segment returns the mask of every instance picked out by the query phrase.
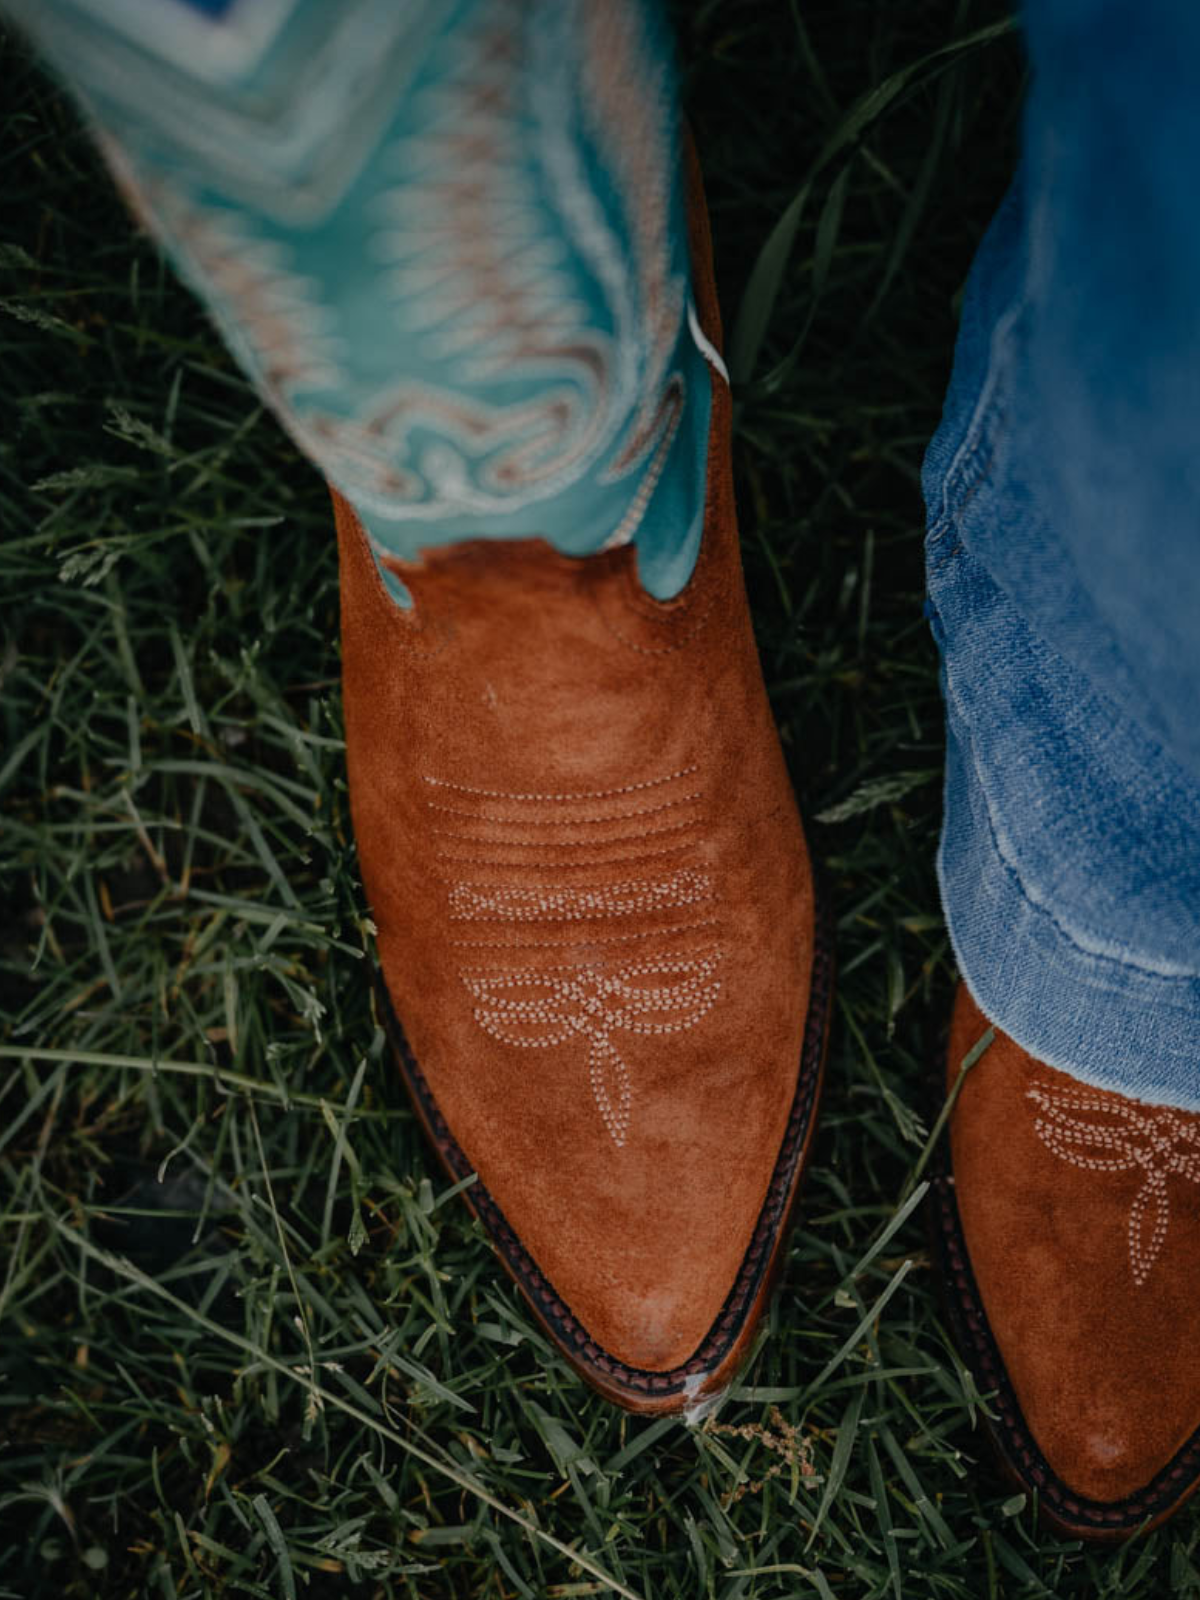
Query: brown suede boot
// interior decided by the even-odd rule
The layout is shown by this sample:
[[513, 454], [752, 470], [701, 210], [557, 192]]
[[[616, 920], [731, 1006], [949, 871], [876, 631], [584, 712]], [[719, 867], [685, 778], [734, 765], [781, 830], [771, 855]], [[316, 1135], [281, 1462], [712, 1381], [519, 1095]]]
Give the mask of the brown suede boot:
[[[386, 594], [357, 516], [337, 496], [347, 753], [358, 857], [375, 919], [395, 1053], [430, 1139], [452, 1177], [479, 1174], [465, 1195], [540, 1321], [575, 1367], [604, 1394], [638, 1412], [677, 1411], [723, 1389], [744, 1359], [783, 1252], [785, 1232], [813, 1135], [830, 998], [830, 958], [799, 818], [765, 694], [742, 582], [730, 467], [730, 401], [725, 383], [714, 381], [706, 522], [697, 568], [682, 594], [661, 604], [640, 588], [633, 547], [575, 560], [538, 541], [461, 543], [395, 569], [415, 601], [403, 611]], [[701, 323], [715, 346], [720, 340], [703, 201], [693, 177], [692, 240]]]
[[[992, 1394], [993, 1435], [1007, 1469], [1037, 1499], [1045, 1520], [1071, 1536], [1115, 1541], [1164, 1521], [1195, 1488], [1200, 1471], [1200, 1363], [1195, 1271], [1200, 1260], [1200, 1116], [1149, 1105], [1085, 1085], [1033, 1059], [999, 1031], [965, 1076], [950, 1120], [951, 1171], [935, 1185], [944, 1280], [956, 1335], [981, 1393]], [[948, 1068], [952, 1088], [964, 1059], [986, 1033], [989, 1024], [961, 985], [952, 1022]]]

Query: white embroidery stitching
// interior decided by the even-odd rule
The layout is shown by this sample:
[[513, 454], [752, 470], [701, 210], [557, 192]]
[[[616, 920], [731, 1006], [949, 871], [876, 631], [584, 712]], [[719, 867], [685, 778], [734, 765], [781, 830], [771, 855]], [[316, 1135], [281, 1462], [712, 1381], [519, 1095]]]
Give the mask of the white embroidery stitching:
[[[684, 841], [648, 851], [623, 852], [611, 857], [579, 857], [564, 861], [556, 861], [553, 865], [555, 871], [566, 870], [570, 871], [583, 870], [604, 866], [630, 866], [648, 861], [655, 861], [665, 856], [682, 854], [694, 848], [694, 841]], [[526, 867], [540, 865], [521, 858], [514, 859], [460, 854], [439, 850], [435, 854], [439, 860], [480, 867], [497, 868]]]
[[590, 846], [616, 845], [669, 835], [693, 828], [696, 821], [689, 819], [657, 828], [644, 828], [638, 833], [613, 835], [605, 837], [590, 836], [582, 839], [572, 838], [527, 838], [510, 836], [500, 839], [488, 834], [471, 834], [455, 829], [434, 828], [430, 831], [435, 835], [463, 843], [490, 845], [503, 844], [503, 848], [572, 849], [582, 844]]
[[[570, 826], [599, 825], [652, 815], [701, 799], [700, 791], [694, 791], [659, 804], [613, 814], [577, 816], [567, 819], [553, 817], [550, 826], [568, 819]], [[432, 810], [470, 819], [482, 823], [537, 825], [537, 819], [527, 816], [513, 816], [446, 805], [428, 800], [425, 804]]]
[[1142, 1171], [1142, 1183], [1132, 1203], [1127, 1224], [1129, 1257], [1135, 1285], [1143, 1286], [1164, 1245], [1170, 1221], [1169, 1177], [1179, 1176], [1200, 1184], [1200, 1137], [1195, 1120], [1168, 1108], [1139, 1106], [1082, 1089], [1061, 1089], [1035, 1082], [1025, 1093], [1043, 1112], [1034, 1121], [1035, 1132], [1053, 1154], [1077, 1167], [1096, 1172]]
[[[633, 1094], [629, 1069], [609, 1037], [616, 1029], [639, 1035], [666, 1035], [694, 1027], [715, 1003], [722, 984], [715, 976], [722, 954], [718, 947], [704, 953], [632, 963], [607, 973], [601, 966], [561, 965], [520, 973], [461, 973], [462, 980], [478, 1003], [473, 1014], [482, 1027], [500, 1041], [524, 1048], [547, 1048], [580, 1036], [589, 1040], [588, 1073], [594, 1099], [608, 1133], [618, 1148], [624, 1145], [629, 1127]], [[632, 981], [643, 976], [667, 977], [676, 981], [647, 987]]]
[[579, 940], [544, 940], [538, 941], [516, 940], [452, 940], [451, 944], [456, 948], [465, 948], [509, 951], [519, 949], [550, 949], [591, 948], [598, 945], [644, 940], [648, 938], [658, 938], [717, 926], [717, 918], [706, 918], [659, 928], [653, 928], [633, 933], [611, 934], [589, 934]]
[[661, 777], [607, 789], [575, 792], [514, 792], [483, 788], [449, 781], [430, 775], [422, 775], [422, 781], [430, 785], [468, 795], [512, 801], [531, 802], [567, 802], [605, 798], [633, 793], [661, 786], [680, 778], [694, 775], [698, 770], [696, 765], [690, 765]]
[[[694, 1027], [715, 1004], [722, 984], [716, 975], [723, 953], [714, 943], [657, 953], [621, 952], [610, 961], [598, 948], [631, 940], [674, 941], [716, 926], [716, 918], [696, 914], [716, 898], [710, 874], [694, 866], [643, 868], [655, 876], [628, 876], [615, 883], [529, 882], [529, 875], [587, 866], [620, 866], [629, 872], [639, 855], [619, 851], [622, 845], [642, 846], [659, 834], [696, 828], [700, 818], [608, 838], [598, 837], [588, 823], [622, 823], [680, 806], [696, 808], [699, 790], [642, 808], [600, 817], [576, 813], [573, 803], [633, 795], [693, 775], [694, 765], [661, 777], [608, 790], [549, 794], [515, 793], [484, 789], [423, 774], [424, 783], [468, 798], [462, 810], [426, 798], [428, 810], [455, 814], [490, 830], [485, 837], [438, 828], [432, 831], [490, 846], [500, 852], [544, 844], [556, 859], [482, 860], [436, 852], [441, 858], [521, 873], [520, 882], [448, 881], [449, 916], [453, 922], [509, 924], [515, 937], [451, 940], [457, 948], [495, 951], [513, 957], [517, 966], [461, 970], [459, 976], [475, 1001], [474, 1020], [498, 1041], [522, 1048], [548, 1048], [586, 1037], [590, 1091], [606, 1131], [618, 1150], [625, 1144], [631, 1123], [634, 1092], [630, 1070], [610, 1037], [615, 1032], [661, 1036]], [[686, 918], [627, 932], [608, 931], [613, 920], [683, 910]], [[485, 808], [495, 799], [533, 803], [519, 815], [488, 816]], [[519, 938], [522, 924], [558, 925], [558, 937], [536, 940]], [[567, 960], [550, 966], [521, 964], [538, 958], [522, 951], [559, 951]], [[620, 853], [606, 859], [587, 856], [589, 848], [611, 846]], [[524, 828], [548, 831], [543, 839], [512, 836]], [[650, 855], [692, 848], [686, 840]]]
[[565, 888], [515, 887], [456, 882], [450, 890], [451, 917], [456, 920], [529, 921], [583, 920], [596, 917], [625, 916], [702, 903], [713, 899], [712, 882], [708, 875], [693, 868], [683, 868], [668, 877], [654, 881], [632, 880], [613, 885], [599, 884]]

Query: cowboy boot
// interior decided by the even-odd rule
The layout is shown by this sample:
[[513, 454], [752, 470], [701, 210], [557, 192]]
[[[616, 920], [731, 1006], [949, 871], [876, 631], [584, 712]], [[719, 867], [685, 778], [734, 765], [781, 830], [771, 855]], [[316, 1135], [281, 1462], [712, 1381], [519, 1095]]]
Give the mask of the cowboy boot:
[[[992, 1435], [1010, 1476], [1036, 1499], [1043, 1518], [1067, 1536], [1114, 1541], [1161, 1523], [1193, 1492], [1200, 1477], [1200, 1367], [1194, 1272], [1200, 1256], [1200, 1116], [1092, 1088], [1035, 1060], [1000, 1032], [965, 1073], [950, 1119], [951, 1169], [934, 1186], [944, 1288], [957, 1341], [993, 1414]], [[955, 1005], [948, 1056], [949, 1086], [989, 1026], [963, 985]]]
[[335, 493], [341, 564], [344, 698], [353, 819], [363, 879], [379, 934], [380, 998], [397, 1061], [432, 1145], [453, 1180], [478, 1174], [464, 1196], [543, 1327], [574, 1367], [602, 1393], [637, 1412], [674, 1412], [723, 1391], [745, 1357], [784, 1252], [785, 1232], [812, 1142], [829, 1012], [831, 957], [800, 821], [762, 681], [741, 573], [730, 464], [730, 396], [717, 351], [720, 339], [706, 215], [693, 159], [690, 214], [695, 299], [713, 372], [705, 531], [693, 577], [673, 600], [653, 600], [640, 585], [632, 546], [574, 559], [538, 539], [457, 544], [386, 565], [413, 598], [406, 610], [391, 601], [356, 513]]

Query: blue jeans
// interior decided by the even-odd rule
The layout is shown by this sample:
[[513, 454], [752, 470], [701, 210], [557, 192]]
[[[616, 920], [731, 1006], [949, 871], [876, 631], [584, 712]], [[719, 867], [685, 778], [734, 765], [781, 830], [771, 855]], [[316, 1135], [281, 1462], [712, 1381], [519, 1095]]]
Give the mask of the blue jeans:
[[926, 457], [928, 609], [941, 657], [948, 740], [944, 825], [938, 865], [945, 912], [958, 964], [982, 1011], [1034, 1055], [1090, 1084], [1186, 1109], [1200, 1109], [1200, 458], [1200, 105], [1193, 68], [1200, 51], [1200, 8], [1185, 0], [1030, 0], [1025, 20], [1033, 70], [1022, 167], [972, 266], [945, 416]]

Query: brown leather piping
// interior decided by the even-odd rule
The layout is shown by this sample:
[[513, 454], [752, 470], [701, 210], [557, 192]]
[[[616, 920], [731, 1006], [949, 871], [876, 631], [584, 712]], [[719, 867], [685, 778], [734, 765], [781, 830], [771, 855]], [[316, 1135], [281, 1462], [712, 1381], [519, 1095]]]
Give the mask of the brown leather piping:
[[[832, 924], [822, 896], [818, 895], [811, 988], [797, 1083], [787, 1126], [756, 1226], [735, 1281], [712, 1327], [688, 1361], [667, 1371], [648, 1371], [623, 1363], [593, 1340], [530, 1256], [489, 1191], [478, 1178], [462, 1197], [484, 1226], [502, 1262], [526, 1298], [539, 1321], [583, 1377], [610, 1398], [635, 1411], [672, 1411], [719, 1388], [712, 1380], [719, 1373], [730, 1376], [741, 1352], [739, 1346], [769, 1294], [781, 1264], [782, 1248], [814, 1137], [831, 1010], [833, 967]], [[376, 986], [379, 1010], [401, 1071], [426, 1134], [452, 1181], [460, 1182], [474, 1170], [448, 1128], [395, 1015], [381, 977]]]

